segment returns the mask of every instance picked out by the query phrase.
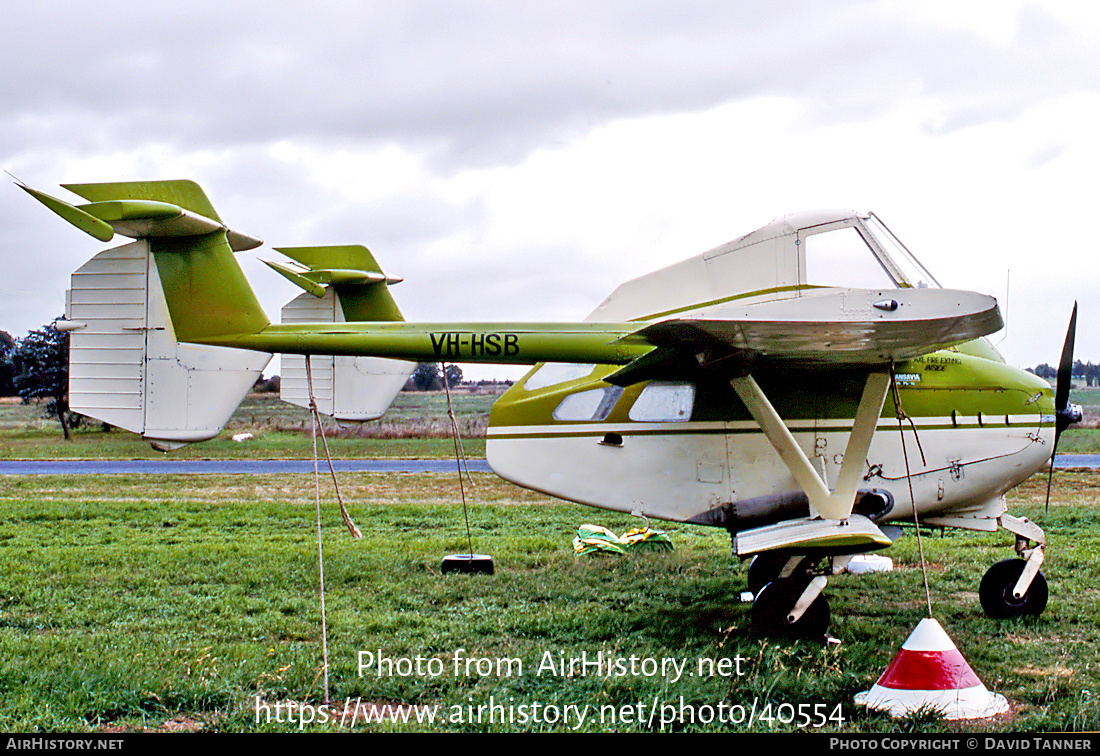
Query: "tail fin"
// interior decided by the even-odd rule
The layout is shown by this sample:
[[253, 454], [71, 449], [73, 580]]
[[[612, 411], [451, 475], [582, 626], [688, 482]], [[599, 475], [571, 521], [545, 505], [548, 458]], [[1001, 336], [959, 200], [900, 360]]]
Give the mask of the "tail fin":
[[[165, 449], [215, 437], [271, 359], [270, 353], [187, 343], [217, 336], [259, 333], [270, 324], [232, 253], [261, 246], [261, 240], [226, 228], [200, 187], [190, 180], [67, 185], [67, 189], [89, 202], [76, 206], [25, 186], [21, 187], [66, 221], [104, 242], [118, 233], [137, 241], [100, 253], [74, 273], [67, 304], [67, 319], [57, 325], [70, 332], [70, 406], [76, 411], [143, 435], [156, 447]], [[280, 250], [298, 262], [298, 270], [276, 262], [267, 264], [308, 291], [283, 310], [290, 322], [393, 321], [403, 319], [386, 286], [401, 280], [385, 276], [364, 246], [296, 248]], [[311, 359], [320, 410], [343, 420], [375, 419], [383, 414], [414, 368], [412, 363], [374, 358], [324, 357]], [[303, 357], [284, 357], [284, 400], [308, 407]]]
[[259, 331], [269, 323], [233, 256], [233, 251], [258, 246], [260, 241], [225, 228], [199, 186], [189, 181], [114, 184], [85, 184], [66, 187], [90, 202], [78, 207], [23, 186], [29, 193], [67, 221], [105, 242], [116, 233], [135, 238], [134, 242], [99, 253], [73, 274], [64, 321], [57, 326], [70, 331], [70, 405], [74, 410], [142, 435], [158, 448], [166, 449], [215, 437], [271, 359], [268, 353], [182, 343], [198, 335]]
[[[283, 323], [370, 321], [404, 321], [403, 317], [387, 287], [402, 279], [385, 275], [365, 246], [345, 246], [281, 248], [276, 249], [299, 264], [294, 268], [280, 263], [264, 262], [306, 291], [283, 307], [281, 318]], [[312, 356], [310, 360], [314, 396], [320, 411], [342, 421], [366, 421], [381, 418], [416, 366], [412, 362], [380, 358], [343, 356]], [[281, 396], [284, 401], [304, 407], [310, 406], [304, 357], [285, 354], [282, 358]]]

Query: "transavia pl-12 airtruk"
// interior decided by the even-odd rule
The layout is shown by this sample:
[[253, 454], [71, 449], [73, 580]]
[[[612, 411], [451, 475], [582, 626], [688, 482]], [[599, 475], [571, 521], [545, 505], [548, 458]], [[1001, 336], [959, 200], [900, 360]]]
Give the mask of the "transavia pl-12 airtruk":
[[[97, 254], [73, 274], [66, 316], [56, 326], [71, 332], [70, 404], [74, 410], [135, 432], [164, 449], [215, 437], [274, 353], [308, 356], [319, 410], [345, 421], [375, 419], [384, 412], [418, 361], [533, 365], [533, 369], [494, 404], [488, 429], [487, 460], [496, 474], [521, 486], [586, 505], [729, 530], [738, 557], [756, 556], [749, 570], [755, 628], [766, 633], [822, 635], [830, 622], [824, 583], [856, 554], [888, 547], [905, 523], [1015, 533], [1017, 557], [991, 566], [980, 585], [980, 602], [991, 617], [1040, 614], [1046, 603], [1043, 529], [1006, 511], [1003, 494], [1051, 462], [1060, 431], [1080, 418], [1080, 408], [1068, 403], [1074, 321], [1064, 347], [1057, 387], [1007, 364], [985, 338], [1003, 325], [993, 297], [943, 288], [875, 215], [836, 211], [789, 215], [720, 247], [622, 284], [582, 323], [405, 323], [388, 287], [396, 282], [361, 245], [277, 249], [289, 259], [267, 264], [305, 291], [283, 309], [282, 323], [270, 323], [232, 254], [259, 246], [260, 240], [226, 227], [199, 186], [187, 181], [67, 185], [87, 203], [77, 205], [22, 187], [69, 223], [106, 243], [117, 233], [136, 240]], [[308, 406], [305, 358], [283, 360], [283, 399]]]

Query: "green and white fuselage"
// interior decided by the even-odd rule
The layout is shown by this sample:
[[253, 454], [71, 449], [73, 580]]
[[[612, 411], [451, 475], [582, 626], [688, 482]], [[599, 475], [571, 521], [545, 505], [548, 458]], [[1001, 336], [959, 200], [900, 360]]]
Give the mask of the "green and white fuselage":
[[[607, 366], [578, 366], [575, 372], [588, 374], [542, 387], [537, 369], [520, 381], [492, 407], [486, 453], [494, 471], [517, 484], [580, 503], [664, 519], [720, 525], [736, 531], [793, 516], [808, 516], [806, 498], [760, 427], [726, 381], [711, 379], [644, 382], [621, 388], [599, 380], [615, 370]], [[862, 473], [861, 490], [888, 491], [890, 508], [873, 518], [878, 522], [914, 520], [909, 484], [922, 522], [994, 530], [1004, 509], [1002, 495], [1049, 462], [1054, 427], [1052, 391], [1046, 381], [997, 361], [975, 356], [964, 347], [919, 357], [895, 366], [900, 404], [907, 418], [900, 429], [892, 395], [886, 398]], [[774, 371], [757, 378], [799, 444], [831, 488], [835, 486], [862, 386], [861, 375], [843, 371], [815, 372]]]

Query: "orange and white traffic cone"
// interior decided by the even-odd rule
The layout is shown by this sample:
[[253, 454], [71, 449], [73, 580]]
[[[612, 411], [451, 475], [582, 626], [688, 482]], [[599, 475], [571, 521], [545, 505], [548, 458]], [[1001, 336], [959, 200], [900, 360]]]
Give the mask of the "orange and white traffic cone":
[[855, 703], [877, 709], [888, 710], [893, 717], [903, 717], [921, 710], [934, 710], [946, 719], [965, 719], [988, 718], [1007, 711], [1008, 703], [1004, 696], [989, 692], [937, 621], [927, 617], [921, 621], [873, 687], [855, 696]]

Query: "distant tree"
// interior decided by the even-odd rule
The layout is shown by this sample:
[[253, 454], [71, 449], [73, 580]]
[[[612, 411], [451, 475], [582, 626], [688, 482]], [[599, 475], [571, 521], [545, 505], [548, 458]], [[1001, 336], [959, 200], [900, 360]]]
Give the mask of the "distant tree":
[[58, 330], [51, 324], [30, 333], [18, 341], [13, 357], [15, 372], [14, 384], [19, 396], [25, 401], [47, 399], [46, 410], [59, 419], [65, 439], [70, 439], [70, 428], [80, 425], [81, 416], [70, 413], [68, 402], [68, 368], [69, 334]]
[[463, 376], [462, 370], [457, 365], [451, 364], [446, 367], [444, 374], [447, 387], [452, 388], [456, 387], [461, 383]]
[[1044, 363], [1037, 366], [1032, 372], [1039, 377], [1049, 380], [1056, 379], [1057, 375], [1057, 370], [1046, 363]]
[[279, 375], [272, 376], [270, 379], [266, 379], [261, 375], [256, 381], [252, 389], [253, 393], [279, 393], [281, 388], [281, 379]]
[[1080, 376], [1084, 378], [1088, 387], [1092, 387], [1100, 381], [1100, 365], [1094, 365], [1092, 362], [1084, 363], [1078, 360], [1074, 363], [1073, 372], [1075, 376]]
[[16, 347], [16, 341], [6, 331], [0, 331], [0, 396], [12, 396], [16, 395], [14, 379], [15, 374], [14, 361], [14, 354]]
[[417, 390], [426, 391], [439, 387], [441, 384], [440, 369], [438, 363], [418, 363], [412, 374], [412, 380]]

